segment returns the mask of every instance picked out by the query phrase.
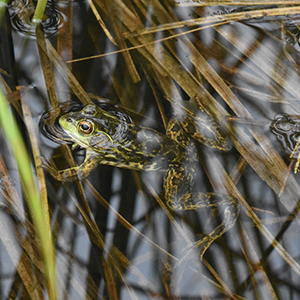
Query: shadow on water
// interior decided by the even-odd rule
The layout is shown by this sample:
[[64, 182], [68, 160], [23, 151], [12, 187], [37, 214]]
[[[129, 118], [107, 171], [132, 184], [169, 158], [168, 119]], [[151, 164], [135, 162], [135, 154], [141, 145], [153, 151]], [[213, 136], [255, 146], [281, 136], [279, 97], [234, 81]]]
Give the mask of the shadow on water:
[[[286, 5], [251, 6], [215, 5], [209, 1], [104, 1], [48, 1], [41, 27], [33, 27], [31, 21], [37, 1], [10, 1], [7, 6], [0, 26], [0, 67], [1, 85], [17, 121], [32, 159], [36, 155], [29, 136], [37, 130], [41, 163], [36, 169], [45, 171], [48, 202], [55, 248], [60, 299], [299, 299], [300, 266], [298, 204], [300, 192], [299, 183], [299, 120], [300, 6], [293, 1], [286, 1]], [[0, 172], [0, 231], [0, 299], [47, 299], [44, 269], [32, 220], [25, 201], [17, 167], [5, 138], [1, 131]], [[60, 117], [75, 111], [78, 122], [84, 121], [80, 135], [72, 136], [64, 131]], [[56, 181], [54, 174], [83, 163], [89, 167]], [[88, 115], [91, 110], [78, 117], [78, 112], [93, 102], [101, 108], [101, 117]], [[31, 113], [32, 128], [24, 123], [24, 103], [28, 103]], [[197, 243], [208, 240], [215, 228], [220, 228], [211, 244]], [[122, 135], [123, 125], [130, 133], [130, 142]], [[182, 122], [171, 127], [169, 121], [174, 117]], [[151, 128], [157, 131], [139, 131], [136, 126]], [[149, 163], [145, 156], [146, 152], [154, 154]], [[149, 172], [150, 165], [162, 170]], [[120, 151], [123, 139], [127, 143], [124, 150]], [[180, 151], [186, 154], [183, 159], [178, 159]], [[202, 135], [196, 136], [195, 125]], [[88, 127], [97, 120], [97, 127]], [[95, 139], [86, 139], [90, 132]], [[186, 137], [198, 140], [193, 144]], [[81, 171], [87, 171], [87, 177], [81, 175]]]

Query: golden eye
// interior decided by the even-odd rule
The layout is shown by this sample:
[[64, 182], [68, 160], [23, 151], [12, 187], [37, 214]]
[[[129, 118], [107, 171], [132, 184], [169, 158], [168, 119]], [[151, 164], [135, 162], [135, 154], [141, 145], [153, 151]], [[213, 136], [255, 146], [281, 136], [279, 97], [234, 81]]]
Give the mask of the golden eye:
[[79, 131], [83, 134], [90, 134], [93, 130], [93, 124], [91, 122], [87, 121], [81, 121], [79, 124]]

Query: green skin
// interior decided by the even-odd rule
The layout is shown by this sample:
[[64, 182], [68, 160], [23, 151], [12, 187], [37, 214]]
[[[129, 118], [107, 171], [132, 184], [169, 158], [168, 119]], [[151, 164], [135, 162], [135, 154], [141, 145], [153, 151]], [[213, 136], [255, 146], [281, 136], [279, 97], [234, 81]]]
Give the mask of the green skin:
[[47, 170], [59, 181], [73, 181], [84, 178], [99, 164], [105, 164], [122, 168], [147, 171], [160, 171], [165, 172], [164, 181], [164, 188], [166, 203], [173, 210], [195, 210], [203, 208], [222, 209], [223, 215], [222, 223], [200, 241], [196, 242], [196, 246], [201, 246], [201, 258], [212, 242], [234, 226], [238, 213], [238, 204], [235, 198], [229, 196], [213, 193], [192, 192], [196, 170], [199, 161], [193, 140], [197, 140], [206, 145], [224, 151], [228, 150], [227, 141], [221, 134], [217, 125], [206, 113], [193, 119], [186, 116], [179, 119], [172, 118], [169, 122], [165, 135], [149, 128], [135, 126], [125, 113], [119, 112], [113, 114], [91, 104], [86, 106], [80, 112], [70, 112], [60, 117], [59, 122], [61, 127], [70, 138], [71, 142], [86, 149], [86, 157], [83, 163], [77, 167], [59, 171], [47, 165]]

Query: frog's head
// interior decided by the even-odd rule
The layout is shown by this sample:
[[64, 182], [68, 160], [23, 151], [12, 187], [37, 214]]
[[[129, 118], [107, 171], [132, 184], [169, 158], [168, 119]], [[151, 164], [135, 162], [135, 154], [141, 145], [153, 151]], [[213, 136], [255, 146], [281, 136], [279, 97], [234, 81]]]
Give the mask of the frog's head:
[[70, 137], [70, 141], [74, 142], [85, 148], [96, 152], [105, 151], [120, 146], [127, 146], [130, 144], [132, 137], [132, 133], [129, 127], [132, 125], [131, 119], [126, 115], [120, 112], [107, 112], [95, 105], [90, 104], [86, 106], [79, 112], [70, 112], [64, 115], [59, 118], [59, 123], [62, 128]]

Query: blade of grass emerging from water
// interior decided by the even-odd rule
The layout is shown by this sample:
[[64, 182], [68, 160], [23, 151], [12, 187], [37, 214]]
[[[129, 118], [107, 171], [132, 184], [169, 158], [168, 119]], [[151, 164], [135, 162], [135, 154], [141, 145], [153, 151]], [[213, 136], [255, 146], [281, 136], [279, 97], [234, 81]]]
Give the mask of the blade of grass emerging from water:
[[36, 7], [35, 13], [32, 20], [33, 24], [37, 24], [41, 23], [43, 18], [47, 2], [47, 0], [39, 0]]
[[6, 3], [9, 1], [5, 0], [0, 0], [0, 23], [1, 21], [6, 8]]
[[0, 125], [6, 137], [6, 139], [11, 148], [18, 165], [19, 172], [25, 197], [32, 217], [39, 242], [39, 245], [44, 265], [48, 291], [50, 299], [58, 299], [58, 293], [55, 260], [55, 253], [52, 241], [52, 237], [48, 212], [46, 210], [42, 205], [41, 196], [35, 183], [29, 156], [19, 130], [18, 130], [16, 122], [9, 109], [4, 95], [2, 89], [0, 89]]

